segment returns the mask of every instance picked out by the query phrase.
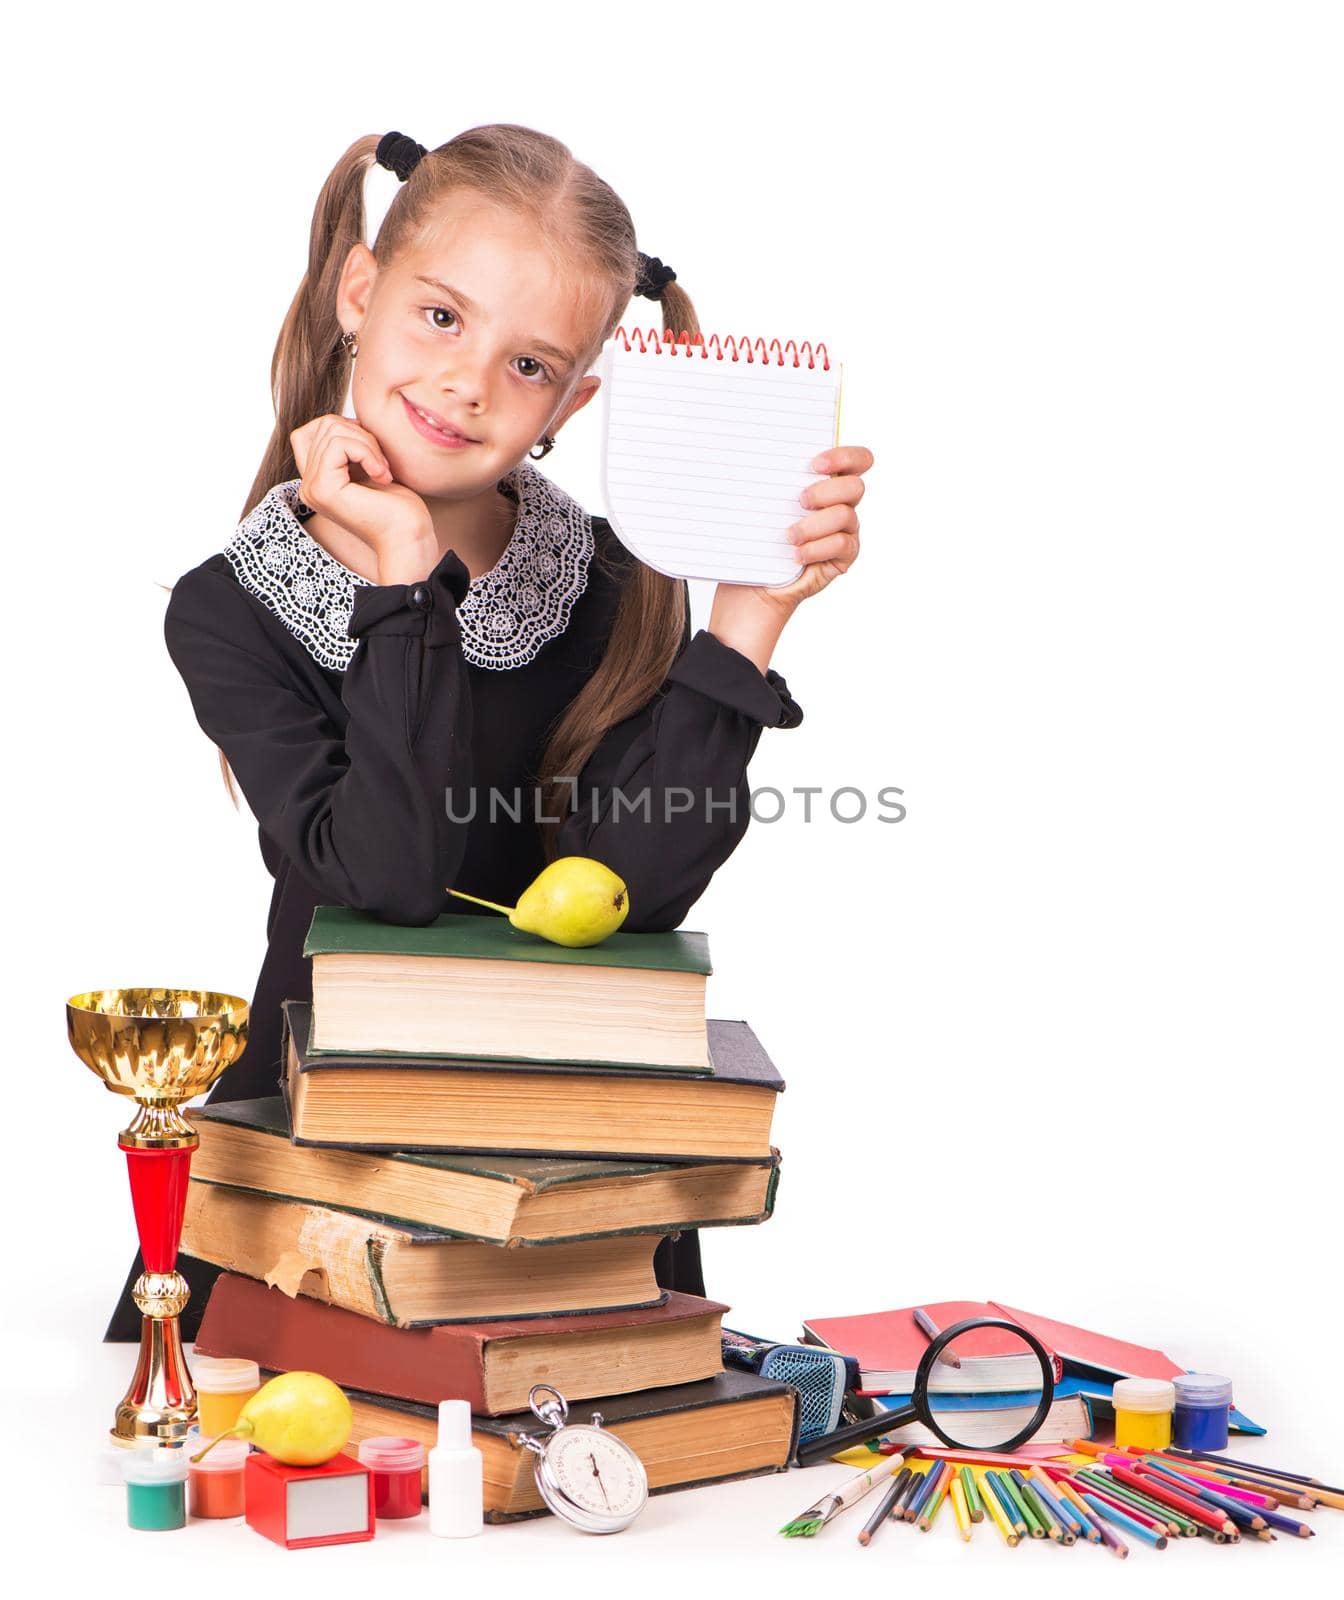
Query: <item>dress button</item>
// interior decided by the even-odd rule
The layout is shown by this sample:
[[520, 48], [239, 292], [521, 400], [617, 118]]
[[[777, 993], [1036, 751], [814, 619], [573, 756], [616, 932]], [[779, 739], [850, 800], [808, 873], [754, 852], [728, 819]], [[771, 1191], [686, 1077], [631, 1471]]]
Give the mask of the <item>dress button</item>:
[[422, 584], [417, 584], [410, 593], [410, 602], [415, 608], [424, 611], [431, 608], [431, 596], [427, 587]]

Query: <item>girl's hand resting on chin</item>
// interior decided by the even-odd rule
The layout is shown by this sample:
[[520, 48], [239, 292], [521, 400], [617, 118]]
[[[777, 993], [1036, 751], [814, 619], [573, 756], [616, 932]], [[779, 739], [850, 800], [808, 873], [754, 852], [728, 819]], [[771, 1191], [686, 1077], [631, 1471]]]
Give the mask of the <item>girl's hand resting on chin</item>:
[[324, 414], [290, 433], [290, 440], [301, 479], [300, 492], [303, 502], [366, 545], [376, 558], [378, 584], [418, 582], [435, 564], [438, 552], [433, 523], [427, 506], [418, 494], [393, 479], [390, 467], [375, 436], [351, 418]]
[[833, 579], [847, 571], [859, 554], [859, 521], [856, 508], [866, 489], [862, 477], [874, 464], [874, 453], [862, 446], [837, 446], [820, 453], [811, 465], [829, 475], [809, 484], [800, 497], [805, 513], [789, 531], [805, 569], [791, 584], [775, 587], [718, 583], [707, 630], [751, 659], [764, 672], [783, 626], [801, 601], [823, 590]]

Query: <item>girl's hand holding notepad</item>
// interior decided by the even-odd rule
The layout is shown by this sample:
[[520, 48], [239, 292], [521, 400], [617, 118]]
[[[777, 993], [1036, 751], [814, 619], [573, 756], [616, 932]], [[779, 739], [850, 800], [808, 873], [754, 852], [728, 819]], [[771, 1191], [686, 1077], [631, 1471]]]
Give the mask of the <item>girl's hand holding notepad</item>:
[[748, 657], [764, 673], [783, 627], [799, 603], [827, 586], [835, 577], [847, 571], [859, 554], [859, 521], [856, 508], [865, 488], [862, 476], [874, 463], [873, 452], [862, 446], [836, 446], [820, 454], [813, 468], [833, 474], [808, 485], [800, 498], [807, 509], [789, 532], [805, 570], [790, 584], [772, 587], [723, 582], [717, 585], [707, 631]]

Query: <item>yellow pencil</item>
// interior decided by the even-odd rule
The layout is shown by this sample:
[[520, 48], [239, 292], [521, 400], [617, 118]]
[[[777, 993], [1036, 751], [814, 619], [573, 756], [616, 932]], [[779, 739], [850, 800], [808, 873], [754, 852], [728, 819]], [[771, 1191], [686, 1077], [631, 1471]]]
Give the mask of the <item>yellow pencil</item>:
[[972, 1536], [968, 1507], [962, 1482], [959, 1475], [954, 1474], [951, 1480], [950, 1491], [954, 1513], [959, 1531], [963, 1540], [969, 1542]]
[[987, 1511], [999, 1528], [1010, 1548], [1018, 1545], [1019, 1539], [996, 1496], [981, 1474], [976, 1474], [977, 1487], [980, 1491], [980, 1497]]

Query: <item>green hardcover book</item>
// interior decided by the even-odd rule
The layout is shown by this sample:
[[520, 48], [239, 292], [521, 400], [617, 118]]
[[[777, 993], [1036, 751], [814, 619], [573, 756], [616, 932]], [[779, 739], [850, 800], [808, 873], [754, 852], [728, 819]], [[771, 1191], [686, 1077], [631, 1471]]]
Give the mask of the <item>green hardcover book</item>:
[[503, 1246], [537, 1246], [648, 1232], [663, 1234], [686, 1228], [756, 1224], [768, 1219], [774, 1207], [780, 1165], [777, 1151], [757, 1161], [688, 1165], [646, 1161], [523, 1158], [479, 1153], [438, 1153], [330, 1148], [293, 1143], [284, 1100], [277, 1097], [212, 1103], [187, 1112], [201, 1139], [192, 1163], [192, 1177], [299, 1203], [337, 1206], [375, 1221], [431, 1228], [451, 1237]]
[[313, 963], [313, 1027], [307, 1047], [314, 1052], [508, 1058], [525, 1061], [582, 1063], [711, 1072], [705, 1017], [706, 980], [711, 971], [706, 935], [690, 931], [638, 934], [618, 931], [598, 946], [572, 950], [517, 930], [503, 917], [446, 913], [422, 928], [390, 924], [342, 907], [316, 907], [303, 950]]
[[512, 1154], [670, 1161], [761, 1160], [771, 1154], [770, 1126], [782, 1079], [747, 1022], [714, 1019], [707, 1026], [714, 1071], [708, 1075], [656, 1068], [634, 1069], [511, 1060], [310, 1053], [300, 1043], [308, 1038], [309, 1005], [293, 1000], [284, 1002], [286, 1083], [295, 1140], [307, 1143], [377, 1148], [508, 1152]]

